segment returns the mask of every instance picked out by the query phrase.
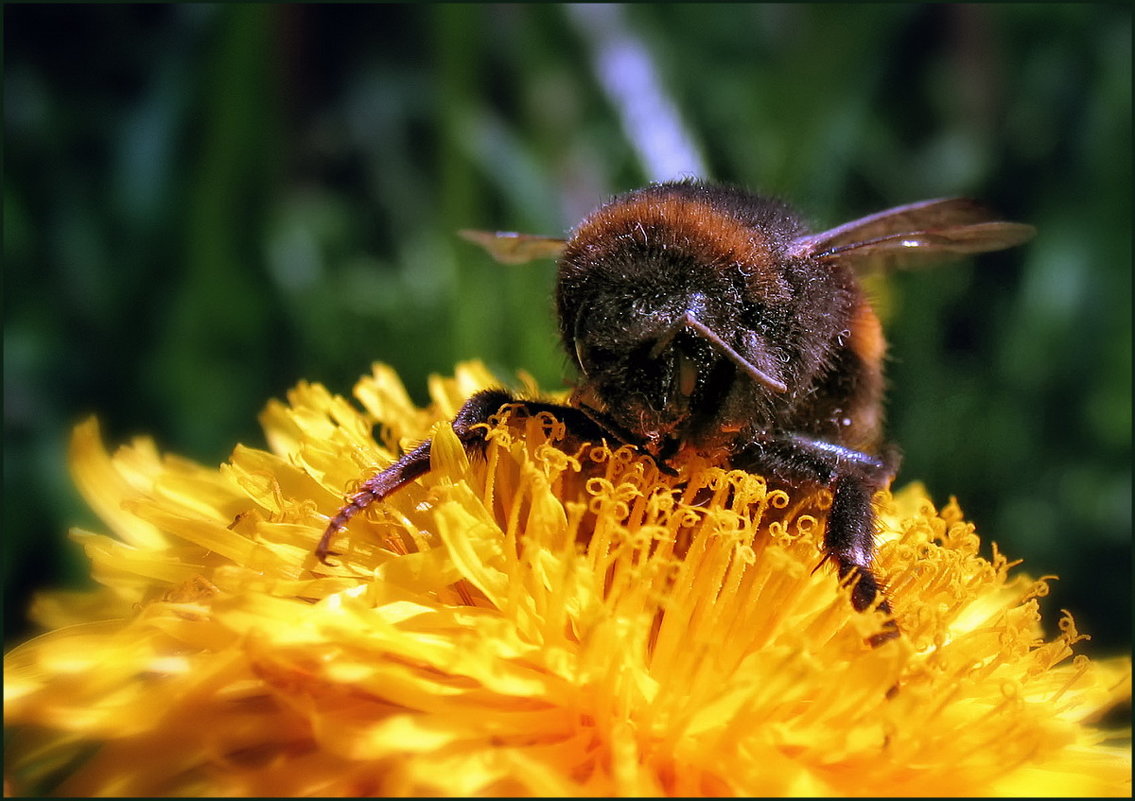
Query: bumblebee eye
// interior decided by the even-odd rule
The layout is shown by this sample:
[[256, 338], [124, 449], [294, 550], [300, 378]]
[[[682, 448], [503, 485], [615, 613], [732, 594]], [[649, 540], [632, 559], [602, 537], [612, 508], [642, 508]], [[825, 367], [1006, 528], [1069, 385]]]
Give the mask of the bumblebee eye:
[[584, 376], [588, 376], [595, 370], [601, 371], [610, 366], [615, 359], [615, 354], [607, 349], [587, 343], [584, 339], [578, 338], [574, 340], [575, 355]]
[[578, 363], [584, 376], [588, 375], [587, 363], [584, 358], [585, 356], [586, 347], [579, 338], [574, 340], [575, 353]]

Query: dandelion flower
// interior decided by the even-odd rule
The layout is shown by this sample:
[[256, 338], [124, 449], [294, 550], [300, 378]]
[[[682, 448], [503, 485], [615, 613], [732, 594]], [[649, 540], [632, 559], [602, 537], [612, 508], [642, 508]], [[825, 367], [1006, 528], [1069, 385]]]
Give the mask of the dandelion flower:
[[[920, 487], [878, 496], [882, 531], [877, 559], [902, 635], [874, 648], [867, 641], [888, 623], [879, 610], [856, 611], [821, 550], [826, 493], [792, 497], [756, 476], [706, 466], [677, 479], [631, 448], [573, 442], [555, 417], [503, 413], [490, 430], [486, 458], [469, 460], [447, 424], [466, 397], [494, 382], [482, 365], [466, 363], [453, 378], [432, 380], [430, 407], [417, 409], [392, 371], [379, 365], [354, 388], [360, 408], [314, 384], [301, 384], [262, 413], [269, 451], [240, 446], [218, 470], [162, 454], [145, 438], [107, 454], [94, 420], [76, 427], [71, 455], [75, 481], [108, 530], [71, 532], [90, 560], [97, 591], [42, 594], [31, 613], [47, 631], [5, 656], [6, 788], [9, 794], [277, 796], [329, 795], [1131, 795], [1129, 738], [1096, 727], [1102, 714], [1131, 695], [1128, 660], [1092, 661], [1073, 650], [1083, 638], [1065, 613], [1056, 638], [1045, 641], [1037, 607], [1047, 585], [1017, 572], [995, 548], [988, 559], [955, 503], [936, 511]], [[351, 486], [427, 436], [433, 436], [432, 472], [353, 520], [332, 566], [317, 562], [312, 550]]]

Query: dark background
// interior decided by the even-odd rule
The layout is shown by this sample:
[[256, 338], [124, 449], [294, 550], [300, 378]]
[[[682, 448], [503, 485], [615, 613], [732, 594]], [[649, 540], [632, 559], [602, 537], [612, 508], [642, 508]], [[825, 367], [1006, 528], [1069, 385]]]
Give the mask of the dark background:
[[[64, 535], [70, 525], [99, 526], [70, 485], [65, 458], [70, 427], [85, 413], [98, 412], [109, 443], [151, 433], [161, 447], [214, 466], [239, 442], [264, 445], [255, 418], [266, 401], [306, 378], [346, 394], [373, 359], [393, 363], [419, 401], [429, 372], [450, 373], [456, 360], [480, 356], [505, 379], [524, 367], [551, 389], [568, 377], [555, 339], [550, 301], [551, 264], [503, 268], [454, 236], [459, 227], [499, 228], [560, 235], [599, 201], [694, 161], [651, 165], [646, 142], [673, 156], [682, 140], [700, 154], [702, 175], [780, 194], [824, 227], [901, 203], [950, 194], [973, 195], [1040, 231], [1028, 246], [947, 267], [893, 276], [881, 298], [892, 348], [890, 430], [907, 455], [898, 485], [920, 478], [940, 504], [955, 494], [980, 533], [1035, 575], [1060, 574], [1044, 607], [1049, 626], [1067, 607], [1103, 654], [1129, 648], [1131, 597], [1131, 13], [1129, 7], [1080, 4], [879, 5], [453, 6], [4, 5], [4, 576], [6, 640], [21, 636], [28, 594], [34, 587], [82, 582], [84, 559]], [[609, 91], [597, 53], [612, 45], [646, 54], [651, 70], [617, 72], [622, 82], [654, 81], [664, 105], [647, 90]], [[675, 113], [679, 138], [666, 145], [665, 109]]]

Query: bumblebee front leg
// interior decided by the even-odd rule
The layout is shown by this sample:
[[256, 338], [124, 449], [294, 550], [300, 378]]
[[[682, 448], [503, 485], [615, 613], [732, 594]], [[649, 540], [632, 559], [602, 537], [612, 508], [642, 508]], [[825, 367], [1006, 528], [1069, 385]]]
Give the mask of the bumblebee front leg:
[[[380, 501], [429, 472], [432, 440], [426, 440], [385, 469], [367, 479], [330, 520], [315, 550], [316, 557], [325, 564], [331, 554], [330, 544], [333, 537], [346, 529], [349, 522], [357, 513]], [[503, 405], [515, 402], [513, 395], [505, 390], [490, 389], [475, 393], [460, 409], [451, 425], [467, 452], [482, 451], [485, 446], [484, 431], [476, 426], [486, 423]]]
[[[735, 467], [762, 474], [778, 476], [793, 484], [813, 484], [827, 487], [833, 493], [824, 538], [825, 557], [834, 560], [841, 580], [856, 575], [851, 598], [854, 608], [859, 611], [867, 609], [883, 593], [874, 569], [874, 545], [876, 517], [872, 502], [873, 493], [884, 486], [893, 475], [895, 459], [877, 457], [849, 448], [797, 435], [769, 435], [759, 439], [741, 451], [733, 463]], [[899, 634], [892, 620], [887, 630], [872, 638], [872, 644], [877, 645]], [[878, 607], [885, 612], [890, 613], [889, 603], [882, 597]]]
[[[529, 416], [548, 411], [556, 416], [578, 435], [597, 439], [606, 433], [578, 409], [540, 401], [518, 400], [510, 391], [489, 388], [470, 397], [458, 412], [452, 423], [453, 430], [470, 456], [482, 455], [487, 444], [482, 426], [505, 405], [514, 404]], [[316, 557], [325, 564], [331, 555], [330, 544], [333, 537], [345, 530], [350, 520], [361, 511], [380, 501], [429, 472], [432, 440], [426, 440], [385, 469], [368, 478], [357, 491], [348, 497], [346, 502], [330, 520], [315, 550]]]

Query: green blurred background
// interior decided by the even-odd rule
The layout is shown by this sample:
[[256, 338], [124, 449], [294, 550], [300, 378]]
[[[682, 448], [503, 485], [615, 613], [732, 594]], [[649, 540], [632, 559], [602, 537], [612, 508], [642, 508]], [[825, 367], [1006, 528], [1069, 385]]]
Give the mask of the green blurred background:
[[574, 8], [554, 5], [255, 6], [231, 5], [59, 6], [7, 4], [4, 13], [4, 569], [6, 641], [23, 636], [26, 601], [34, 587], [81, 583], [85, 560], [64, 535], [70, 525], [99, 526], [70, 485], [64, 458], [71, 425], [96, 411], [111, 444], [147, 432], [164, 448], [215, 466], [237, 442], [263, 445], [256, 413], [302, 378], [346, 394], [373, 359], [393, 363], [420, 401], [429, 372], [450, 372], [456, 359], [482, 357], [504, 378], [524, 367], [551, 389], [568, 379], [552, 326], [551, 264], [504, 268], [453, 235], [462, 226], [560, 234], [608, 195], [684, 170], [779, 194], [823, 227], [900, 203], [949, 194], [973, 195], [1040, 231], [1029, 246], [946, 268], [896, 275], [881, 295], [892, 346], [890, 429], [907, 454], [899, 484], [920, 478], [940, 504], [954, 493], [981, 533], [1035, 575], [1060, 574], [1044, 607], [1049, 623], [1070, 608], [1100, 654], [1129, 648], [1131, 619], [1131, 42], [1131, 8], [1083, 4], [971, 5], [646, 5]]

